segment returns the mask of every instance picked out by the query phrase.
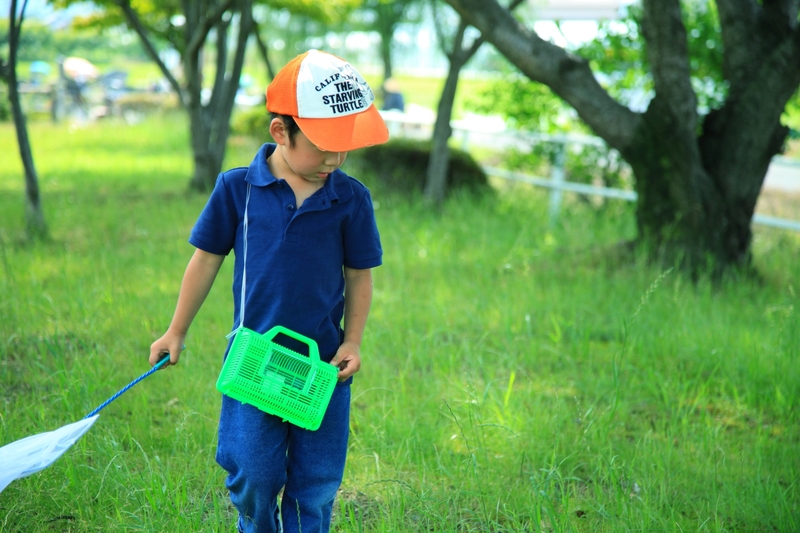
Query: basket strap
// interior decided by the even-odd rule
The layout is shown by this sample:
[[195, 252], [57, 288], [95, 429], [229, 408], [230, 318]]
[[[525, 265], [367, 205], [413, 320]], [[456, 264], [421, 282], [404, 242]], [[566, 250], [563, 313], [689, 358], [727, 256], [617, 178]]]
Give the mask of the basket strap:
[[244, 326], [245, 310], [246, 284], [246, 264], [248, 243], [247, 239], [249, 223], [248, 212], [251, 189], [251, 184], [248, 182], [247, 189], [246, 200], [244, 213], [243, 226], [243, 265], [242, 282], [240, 298], [240, 302], [239, 325], [225, 337], [228, 339], [237, 333], [236, 332]]

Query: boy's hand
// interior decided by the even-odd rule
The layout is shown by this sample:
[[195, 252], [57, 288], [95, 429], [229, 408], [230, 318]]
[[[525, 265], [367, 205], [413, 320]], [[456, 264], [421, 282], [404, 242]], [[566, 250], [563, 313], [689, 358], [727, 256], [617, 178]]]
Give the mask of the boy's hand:
[[184, 343], [185, 337], [178, 335], [167, 333], [152, 344], [150, 348], [150, 353], [149, 362], [152, 367], [159, 362], [166, 353], [170, 353], [170, 361], [164, 364], [162, 368], [177, 364], [180, 357], [181, 352], [185, 347]]
[[338, 382], [343, 382], [359, 371], [361, 366], [360, 349], [359, 345], [350, 342], [344, 342], [339, 348], [336, 354], [330, 363], [339, 368], [338, 377]]

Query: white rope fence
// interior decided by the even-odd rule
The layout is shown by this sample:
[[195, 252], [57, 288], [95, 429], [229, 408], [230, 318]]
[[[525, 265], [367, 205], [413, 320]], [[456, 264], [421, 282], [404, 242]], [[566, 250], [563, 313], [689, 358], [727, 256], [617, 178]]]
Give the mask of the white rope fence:
[[[638, 197], [637, 193], [633, 191], [595, 186], [591, 185], [538, 177], [513, 172], [493, 167], [482, 167], [488, 175], [510, 180], [522, 182], [558, 191], [566, 191], [589, 195], [632, 201], [637, 201]], [[753, 223], [766, 226], [796, 231], [800, 231], [800, 222], [793, 220], [763, 215], [755, 214], [752, 219]], [[551, 198], [550, 210], [551, 220], [557, 215], [560, 202], [560, 196]]]
[[[451, 121], [453, 138], [459, 141], [463, 150], [467, 151], [472, 144], [484, 147], [488, 145], [524, 148], [532, 143], [543, 142], [561, 145], [549, 178], [528, 175], [493, 167], [482, 167], [488, 175], [551, 189], [549, 211], [551, 222], [557, 219], [564, 191], [636, 202], [638, 197], [635, 191], [602, 187], [565, 181], [564, 161], [567, 145], [574, 144], [605, 146], [605, 142], [600, 137], [572, 134], [549, 134], [510, 132], [500, 120], [478, 125], [469, 120]], [[410, 113], [394, 111], [382, 113], [392, 136], [398, 136], [421, 139], [430, 138], [435, 117], [430, 110], [418, 110]], [[751, 218], [754, 224], [800, 232], [800, 221], [756, 214]], [[800, 167], [800, 160], [777, 156], [772, 161], [784, 167]]]

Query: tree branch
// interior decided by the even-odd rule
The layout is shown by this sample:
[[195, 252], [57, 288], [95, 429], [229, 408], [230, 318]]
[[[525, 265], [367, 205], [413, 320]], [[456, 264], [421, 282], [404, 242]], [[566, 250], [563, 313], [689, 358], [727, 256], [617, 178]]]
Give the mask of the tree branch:
[[614, 100], [599, 84], [585, 60], [543, 40], [522, 25], [504, 8], [495, 0], [445, 0], [464, 18], [481, 32], [486, 41], [490, 42], [524, 74], [532, 80], [546, 84], [577, 111], [581, 118], [613, 147], [620, 150], [632, 143], [642, 117]]
[[444, 41], [443, 44], [443, 50], [447, 56], [451, 63], [456, 63], [463, 65], [471, 54], [466, 56], [466, 58], [462, 57], [468, 52], [462, 46], [465, 32], [469, 25], [467, 21], [461, 18], [459, 22], [459, 26], [452, 41], [452, 46], [449, 51], [444, 48]]
[[[485, 40], [482, 34], [479, 38], [475, 39], [467, 52], [467, 57], [472, 57], [477, 51], [480, 47], [485, 41]], [[517, 7], [526, 0], [513, 0], [507, 8], [509, 12], [513, 12]]]
[[[438, 2], [431, 0], [431, 8], [433, 17], [434, 27], [438, 40], [441, 44], [442, 51], [448, 56], [446, 45], [447, 41], [447, 37], [444, 31], [444, 24], [441, 19], [441, 15], [439, 9], [437, 9]], [[461, 21], [463, 21], [462, 17]]]
[[796, 28], [798, 24], [798, 11], [800, 8], [800, 0], [763, 0], [763, 11], [777, 27]]
[[224, 13], [231, 8], [235, 0], [226, 0], [222, 3], [217, 5], [216, 9], [209, 15], [201, 18], [200, 24], [195, 30], [188, 43], [187, 42], [186, 54], [191, 55], [195, 54], [202, 45], [211, 29], [220, 22]]
[[206, 108], [209, 110], [218, 109], [218, 101], [225, 101], [222, 88], [225, 84], [227, 71], [228, 49], [228, 30], [231, 28], [232, 17], [226, 21], [221, 19], [215, 27], [215, 32], [216, 50], [215, 54], [216, 58], [215, 73], [212, 88], [211, 97]]
[[166, 78], [178, 97], [179, 102], [181, 106], [186, 107], [185, 98], [181, 86], [163, 62], [148, 36], [147, 31], [137, 14], [130, 4], [130, 0], [117, 0], [117, 4], [122, 10], [128, 22], [138, 35], [147, 54], [158, 66], [162, 73]]
[[654, 82], [656, 94], [667, 102], [671, 111], [679, 117], [682, 124], [686, 125], [691, 136], [695, 136], [695, 128], [697, 121], [697, 97], [691, 85], [691, 74], [686, 31], [682, 21], [680, 0], [644, 0], [642, 28]]
[[24, 21], [25, 12], [27, 7], [28, 0], [24, 0], [20, 11], [19, 19], [17, 25], [17, 37], [19, 40], [19, 33], [20, 35], [22, 25]]
[[13, 39], [16, 47], [18, 46], [20, 35], [28, 0], [24, 0], [19, 13], [19, 20], [17, 17], [16, 8], [17, 4], [16, 0], [12, 0], [10, 7], [9, 22], [9, 46], [11, 43], [11, 39]]
[[235, 104], [235, 95], [239, 87], [239, 82], [243, 68], [245, 55], [250, 36], [253, 32], [253, 25], [252, 10], [253, 4], [252, 0], [237, 0], [240, 14], [236, 48], [234, 53], [232, 69], [229, 78], [219, 87], [220, 97], [220, 104], [216, 109], [216, 114], [212, 119], [212, 134], [210, 138], [212, 142], [210, 149], [221, 165], [225, 151], [225, 147], [230, 130], [229, 123], [232, 109]]
[[753, 49], [752, 37], [755, 32], [756, 22], [761, 8], [755, 0], [716, 0], [720, 22], [723, 47], [723, 75], [730, 83], [734, 92], [742, 79], [747, 77], [747, 69]]
[[[759, 59], [747, 81], [743, 84], [736, 102], [736, 112], [732, 111], [729, 126], [742, 137], [750, 137], [749, 144], [756, 145], [763, 143], [764, 139], [758, 139], [758, 132], [766, 131], [767, 125], [780, 122], [780, 117], [788, 101], [800, 85], [800, 31], [796, 30], [791, 34], [785, 37]], [[770, 32], [770, 29], [764, 28], [761, 32]], [[756, 108], [760, 109], [758, 113], [751, 112]], [[763, 127], [758, 126], [760, 122], [764, 123]], [[729, 160], [735, 158], [733, 154]]]
[[266, 44], [261, 37], [260, 32], [260, 27], [257, 22], [253, 21], [253, 31], [260, 54], [266, 66], [269, 80], [274, 79], [275, 75], [273, 67], [269, 58], [268, 49]]
[[797, 23], [800, 0], [765, 0], [760, 4], [755, 0], [717, 0], [724, 51], [723, 66], [725, 78], [731, 83], [731, 95], [737, 97], [741, 92], [746, 90], [760, 66], [772, 54], [775, 49], [782, 46], [783, 41], [797, 31]]

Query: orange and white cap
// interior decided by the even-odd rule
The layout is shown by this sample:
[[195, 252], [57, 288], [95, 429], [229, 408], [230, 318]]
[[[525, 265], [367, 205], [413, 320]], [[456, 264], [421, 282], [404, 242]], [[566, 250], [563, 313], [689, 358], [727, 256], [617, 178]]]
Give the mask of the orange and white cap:
[[364, 79], [348, 62], [332, 54], [312, 49], [296, 57], [280, 70], [268, 87], [266, 93], [268, 111], [293, 117], [300, 129], [315, 146], [325, 151], [342, 152], [384, 143], [389, 139], [388, 129], [374, 103], [375, 95]]

